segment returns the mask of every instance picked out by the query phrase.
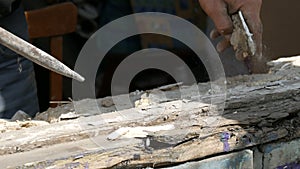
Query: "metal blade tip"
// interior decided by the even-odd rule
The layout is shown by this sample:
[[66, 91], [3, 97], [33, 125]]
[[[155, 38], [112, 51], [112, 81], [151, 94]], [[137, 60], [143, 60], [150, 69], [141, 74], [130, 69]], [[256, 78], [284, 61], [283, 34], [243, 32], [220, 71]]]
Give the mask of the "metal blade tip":
[[85, 80], [86, 79], [82, 76], [76, 73], [75, 75], [74, 73], [73, 79], [74, 79], [80, 82], [84, 82]]

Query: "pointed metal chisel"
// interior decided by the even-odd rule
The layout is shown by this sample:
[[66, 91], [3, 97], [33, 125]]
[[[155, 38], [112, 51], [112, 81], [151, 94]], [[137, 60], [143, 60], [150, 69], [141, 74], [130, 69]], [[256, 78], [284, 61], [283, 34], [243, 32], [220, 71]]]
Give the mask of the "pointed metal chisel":
[[72, 78], [82, 83], [86, 79], [74, 71], [69, 68], [58, 60], [52, 56], [40, 49], [20, 38], [6, 30], [0, 27], [0, 43], [4, 46], [32, 61], [48, 69], [64, 76]]

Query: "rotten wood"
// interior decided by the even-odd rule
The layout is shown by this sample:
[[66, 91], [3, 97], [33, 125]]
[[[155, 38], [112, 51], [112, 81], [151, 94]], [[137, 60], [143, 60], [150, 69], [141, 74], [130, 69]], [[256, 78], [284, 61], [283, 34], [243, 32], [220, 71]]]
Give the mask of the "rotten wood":
[[232, 18], [233, 26], [234, 27], [232, 35], [230, 39], [230, 42], [234, 49], [238, 60], [244, 61], [248, 68], [250, 73], [256, 73], [254, 74], [262, 73], [266, 73], [268, 70], [267, 64], [268, 60], [266, 56], [265, 58], [263, 52], [262, 42], [256, 41], [254, 40], [261, 40], [261, 35], [257, 34], [253, 34], [249, 28], [247, 23], [243, 15], [242, 11], [238, 11], [237, 13], [233, 14], [231, 18]]
[[[51, 123], [46, 125], [39, 125], [15, 131], [4, 131], [0, 136], [0, 164], [6, 164], [12, 166], [21, 166], [25, 168], [48, 167], [60, 168], [74, 166], [85, 168], [114, 168], [125, 167], [129, 168], [166, 166], [189, 161], [197, 160], [216, 155], [280, 140], [290, 140], [300, 137], [300, 103], [300, 56], [276, 61], [268, 63], [273, 66], [269, 74], [245, 76], [240, 76], [228, 79], [227, 84], [227, 98], [224, 113], [217, 115], [211, 116], [216, 109], [210, 103], [210, 99], [215, 96], [210, 90], [210, 83], [187, 86], [180, 84], [146, 91], [131, 93], [132, 105], [123, 105], [123, 110], [117, 110], [112, 98], [105, 98], [97, 100], [88, 99], [76, 102], [52, 109], [38, 115], [34, 120], [45, 120]], [[61, 116], [68, 113], [77, 114], [70, 120], [63, 119]], [[45, 155], [48, 151], [67, 152], [69, 154], [59, 153], [50, 157]], [[7, 164], [9, 160], [17, 157], [23, 160], [19, 163]], [[192, 94], [189, 96], [180, 96], [183, 91]], [[34, 152], [39, 152], [39, 156], [28, 158], [34, 156]], [[94, 103], [98, 103], [99, 107], [93, 107]], [[198, 86], [200, 94], [196, 92]]]

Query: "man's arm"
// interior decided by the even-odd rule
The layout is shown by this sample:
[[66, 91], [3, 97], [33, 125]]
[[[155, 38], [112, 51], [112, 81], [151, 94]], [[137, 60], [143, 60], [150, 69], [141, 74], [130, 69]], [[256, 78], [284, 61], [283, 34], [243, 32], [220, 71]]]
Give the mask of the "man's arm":
[[257, 54], [261, 56], [262, 48], [262, 25], [260, 17], [260, 13], [262, 2], [262, 0], [199, 0], [200, 4], [209, 17], [212, 19], [215, 25], [215, 29], [211, 33], [211, 38], [216, 38], [222, 35], [224, 39], [217, 45], [217, 49], [220, 53], [230, 46], [230, 38], [233, 31], [233, 24], [230, 15], [235, 13], [240, 10], [243, 12], [244, 16], [249, 27], [254, 36], [253, 37], [255, 42], [257, 46]]

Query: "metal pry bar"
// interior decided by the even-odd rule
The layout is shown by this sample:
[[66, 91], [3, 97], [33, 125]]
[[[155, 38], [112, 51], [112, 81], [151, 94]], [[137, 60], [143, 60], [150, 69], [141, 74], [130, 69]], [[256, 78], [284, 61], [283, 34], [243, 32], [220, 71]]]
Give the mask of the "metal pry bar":
[[30, 60], [48, 69], [64, 76], [69, 77], [76, 80], [82, 82], [86, 79], [74, 71], [69, 68], [58, 60], [56, 59], [52, 56], [38, 48], [11, 33], [4, 29], [0, 27], [0, 44], [1, 44]]

